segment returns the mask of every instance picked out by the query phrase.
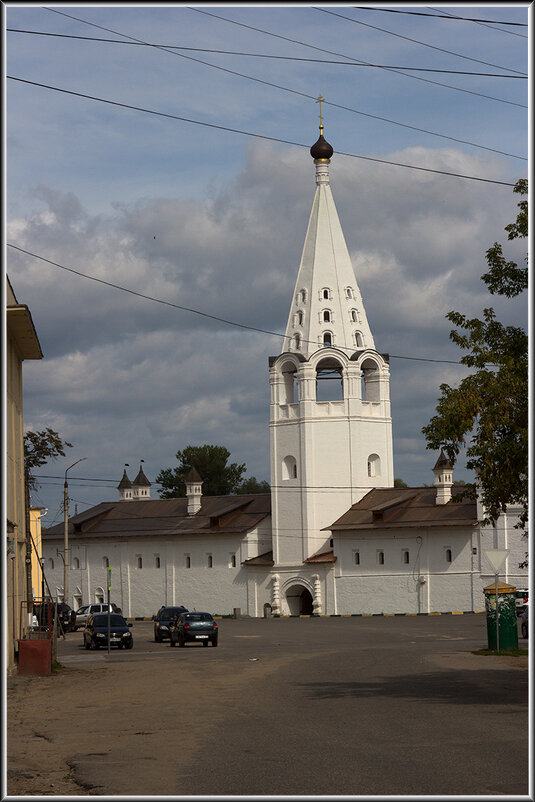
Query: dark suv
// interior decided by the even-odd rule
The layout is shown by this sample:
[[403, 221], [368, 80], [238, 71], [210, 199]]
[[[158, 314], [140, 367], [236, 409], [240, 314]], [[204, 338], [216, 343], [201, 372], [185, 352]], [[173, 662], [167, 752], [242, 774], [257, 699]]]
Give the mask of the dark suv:
[[34, 605], [34, 612], [40, 629], [48, 629], [53, 627], [53, 620], [56, 613], [57, 606], [57, 620], [58, 634], [71, 631], [75, 627], [76, 615], [75, 611], [66, 603], [49, 603], [45, 602]]
[[188, 611], [180, 614], [170, 630], [170, 646], [173, 647], [177, 644], [182, 647], [188, 642], [200, 642], [206, 647], [210, 641], [214, 647], [218, 645], [218, 625], [211, 614], [204, 612], [190, 612]]
[[181, 612], [187, 612], [187, 608], [183, 606], [162, 606], [155, 617], [154, 628], [154, 638], [155, 642], [161, 642], [165, 639], [169, 639], [170, 635], [170, 628], [171, 624], [178, 616]]

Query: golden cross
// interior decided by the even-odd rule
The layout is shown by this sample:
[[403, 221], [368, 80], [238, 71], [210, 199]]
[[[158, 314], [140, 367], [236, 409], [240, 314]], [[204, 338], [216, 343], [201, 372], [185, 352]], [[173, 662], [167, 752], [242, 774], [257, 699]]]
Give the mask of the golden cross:
[[323, 128], [323, 119], [321, 111], [321, 106], [322, 102], [325, 102], [325, 98], [323, 98], [320, 94], [315, 102], [319, 104], [319, 108], [320, 112], [319, 116], [320, 122], [320, 128]]

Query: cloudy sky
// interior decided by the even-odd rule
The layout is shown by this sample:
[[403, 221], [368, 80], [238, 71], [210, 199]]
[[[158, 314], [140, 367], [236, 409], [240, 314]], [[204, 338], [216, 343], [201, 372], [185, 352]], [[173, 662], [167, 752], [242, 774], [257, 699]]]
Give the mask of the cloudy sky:
[[[61, 519], [63, 473], [75, 460], [88, 458], [69, 472], [71, 510], [114, 499], [125, 462], [133, 479], [143, 458], [145, 473], [153, 483], [161, 468], [175, 466], [177, 449], [207, 443], [227, 446], [233, 461], [246, 463], [248, 476], [269, 480], [269, 402], [268, 357], [279, 354], [315, 188], [315, 172], [309, 149], [318, 136], [318, 95], [324, 96], [325, 138], [332, 144], [331, 185], [378, 351], [390, 354], [395, 476], [414, 486], [431, 482], [436, 453], [427, 451], [421, 430], [433, 414], [442, 381], [453, 385], [468, 373], [456, 363], [462, 354], [449, 340], [449, 310], [477, 316], [490, 305], [504, 322], [527, 325], [527, 299], [490, 298], [480, 277], [486, 270], [485, 251], [496, 241], [503, 242], [507, 258], [521, 260], [526, 244], [508, 243], [504, 227], [517, 217], [516, 180], [528, 176], [527, 4], [421, 6], [149, 5], [26, 6], [6, 3], [6, 269], [19, 302], [29, 305], [45, 357], [24, 366], [24, 416], [26, 429], [53, 428], [74, 445], [65, 458], [40, 469], [40, 488], [31, 501], [48, 508], [47, 525]], [[455, 477], [471, 479], [461, 459]]]

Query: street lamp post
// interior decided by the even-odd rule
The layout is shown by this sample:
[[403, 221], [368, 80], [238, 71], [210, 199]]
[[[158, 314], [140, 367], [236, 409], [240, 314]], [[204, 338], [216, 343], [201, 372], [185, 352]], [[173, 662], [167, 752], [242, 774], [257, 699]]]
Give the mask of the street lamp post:
[[64, 491], [64, 563], [64, 602], [68, 604], [69, 582], [69, 566], [70, 562], [69, 557], [68, 518], [68, 489], [67, 474], [70, 469], [80, 462], [88, 458], [85, 457], [78, 460], [65, 470]]

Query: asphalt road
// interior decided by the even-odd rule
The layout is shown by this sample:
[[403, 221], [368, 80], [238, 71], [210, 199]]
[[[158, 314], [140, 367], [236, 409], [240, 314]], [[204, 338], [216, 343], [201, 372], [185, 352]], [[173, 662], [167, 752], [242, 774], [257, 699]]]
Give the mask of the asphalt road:
[[[456, 616], [303, 618], [219, 620], [220, 636], [218, 648], [193, 645], [180, 648], [153, 642], [153, 622], [133, 622], [134, 650], [85, 652], [80, 631], [58, 640], [58, 659], [65, 668], [55, 677], [32, 680], [32, 689], [45, 682], [50, 710], [57, 712], [46, 734], [80, 787], [101, 795], [249, 796], [492, 795], [528, 796], [528, 658], [486, 657], [471, 654], [487, 645], [485, 615]], [[86, 727], [88, 748], [84, 750], [79, 727]], [[62, 682], [71, 682], [74, 690], [62, 694]]]

